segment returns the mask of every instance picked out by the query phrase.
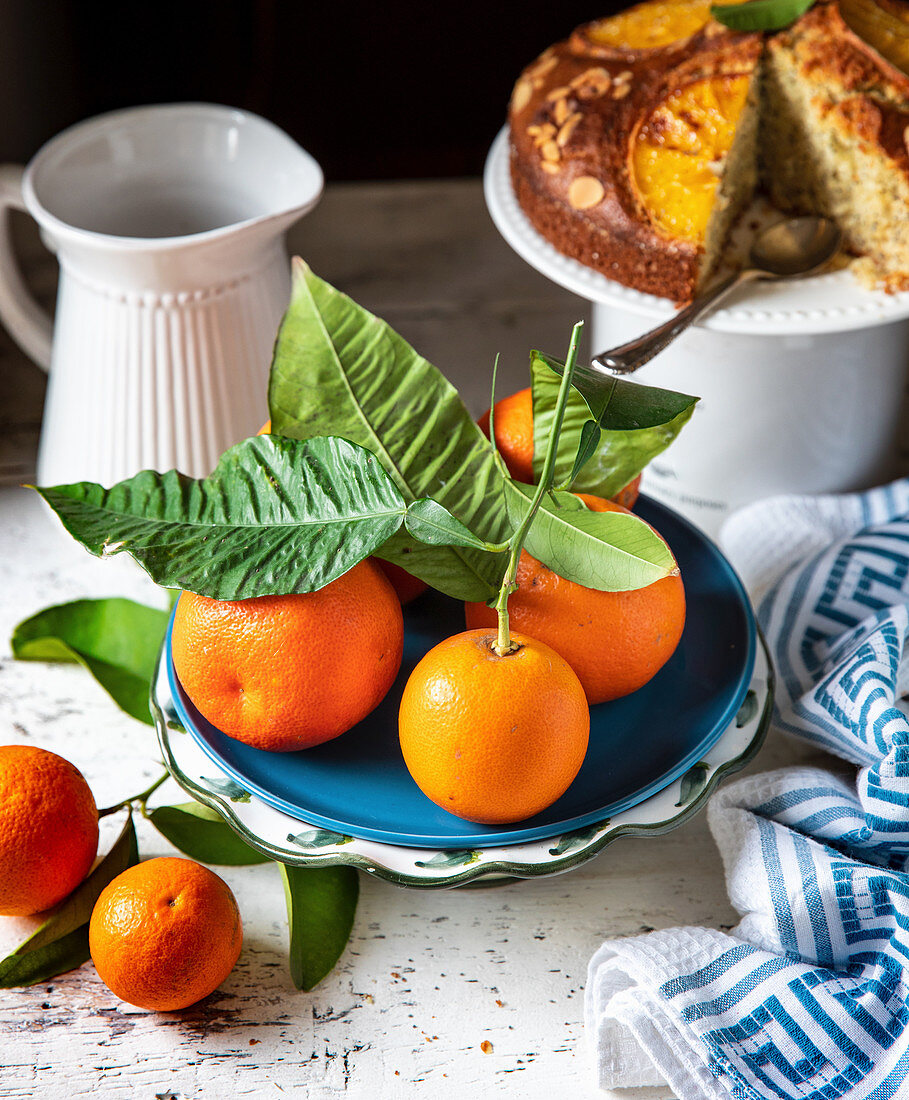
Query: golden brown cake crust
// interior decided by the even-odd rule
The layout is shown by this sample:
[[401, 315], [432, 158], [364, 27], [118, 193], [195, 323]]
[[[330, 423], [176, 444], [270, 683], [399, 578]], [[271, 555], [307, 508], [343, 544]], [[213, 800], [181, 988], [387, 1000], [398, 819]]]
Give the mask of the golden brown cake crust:
[[[693, 242], [669, 235], [652, 223], [633, 188], [629, 166], [631, 146], [637, 129], [666, 96], [699, 78], [752, 73], [760, 59], [765, 37], [756, 33], [737, 33], [710, 22], [700, 33], [669, 47], [634, 51], [593, 45], [587, 35], [588, 25], [577, 29], [568, 40], [549, 48], [525, 70], [515, 86], [509, 110], [512, 179], [517, 200], [536, 230], [560, 251], [624, 285], [681, 302], [695, 293], [703, 250]], [[822, 0], [791, 28], [768, 41], [796, 49], [805, 78], [841, 84], [845, 94], [835, 106], [838, 124], [876, 146], [902, 170], [909, 172], [907, 141], [909, 79], [848, 28], [834, 0]]]

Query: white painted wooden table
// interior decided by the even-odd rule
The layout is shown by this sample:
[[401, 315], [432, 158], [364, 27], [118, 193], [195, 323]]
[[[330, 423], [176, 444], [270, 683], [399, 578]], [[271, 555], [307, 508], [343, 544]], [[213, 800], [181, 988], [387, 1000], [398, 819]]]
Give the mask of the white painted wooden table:
[[[592, 1083], [582, 1025], [586, 962], [603, 938], [690, 923], [729, 928], [737, 919], [725, 895], [720, 864], [702, 814], [662, 839], [622, 839], [587, 866], [565, 876], [493, 888], [438, 892], [405, 891], [361, 875], [361, 898], [351, 942], [337, 969], [310, 995], [294, 990], [286, 968], [286, 927], [281, 882], [274, 866], [222, 869], [244, 914], [245, 942], [238, 965], [222, 988], [194, 1009], [159, 1016], [126, 1006], [103, 986], [90, 963], [68, 975], [29, 989], [0, 991], [0, 1097], [211, 1097], [302, 1095], [390, 1100], [400, 1097], [457, 1098], [500, 1096], [555, 1100], [601, 1096]], [[456, 382], [476, 413], [485, 407], [490, 367], [496, 351], [502, 351], [501, 393], [526, 385], [526, 352], [533, 346], [560, 352], [584, 306], [525, 267], [499, 240], [484, 211], [479, 182], [330, 187], [321, 207], [295, 230], [292, 243], [316, 271], [386, 318]], [[32, 475], [44, 379], [0, 333], [0, 634], [5, 640], [16, 622], [47, 605], [83, 596], [126, 595], [160, 603], [160, 595], [128, 560], [97, 561], [61, 535], [34, 495], [14, 486]], [[60, 752], [83, 770], [101, 806], [141, 790], [161, 772], [152, 730], [121, 714], [87, 675], [77, 668], [13, 662], [4, 641], [0, 673], [0, 743], [32, 743]], [[822, 758], [773, 734], [751, 770]], [[22, 240], [31, 282], [51, 297], [54, 266], [26, 231]], [[144, 821], [138, 823], [142, 856], [173, 854], [166, 842]], [[0, 919], [2, 941], [13, 942], [24, 923]], [[172, 781], [156, 795], [157, 802], [186, 800]], [[663, 1100], [668, 1089], [645, 1094]]]

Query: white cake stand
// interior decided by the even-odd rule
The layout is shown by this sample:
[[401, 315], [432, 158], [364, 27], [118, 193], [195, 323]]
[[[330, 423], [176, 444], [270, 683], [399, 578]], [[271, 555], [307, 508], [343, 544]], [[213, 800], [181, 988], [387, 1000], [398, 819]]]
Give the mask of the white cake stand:
[[[864, 289], [848, 269], [788, 283], [750, 284], [636, 374], [636, 380], [701, 396], [693, 421], [669, 450], [647, 468], [645, 489], [714, 535], [731, 509], [779, 492], [836, 492], [862, 488], [889, 478], [896, 468], [909, 349], [909, 293], [891, 294]], [[484, 174], [485, 197], [492, 219], [507, 243], [529, 264], [555, 282], [593, 304], [590, 348], [595, 354], [628, 341], [671, 315], [675, 308], [672, 302], [625, 287], [560, 253], [536, 232], [518, 205], [511, 185], [507, 129], [502, 130], [491, 147]]]

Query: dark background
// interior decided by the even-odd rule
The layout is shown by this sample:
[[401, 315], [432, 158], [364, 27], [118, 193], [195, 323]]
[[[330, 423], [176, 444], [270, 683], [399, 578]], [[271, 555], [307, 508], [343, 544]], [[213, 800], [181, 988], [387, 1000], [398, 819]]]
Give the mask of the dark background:
[[625, 3], [529, 0], [521, 3], [434, 3], [429, 0], [390, 0], [386, 3], [336, 0], [234, 0], [111, 4], [94, 0], [0, 0], [0, 161], [26, 161], [49, 137], [73, 122], [115, 108], [155, 102], [208, 101], [249, 109], [274, 121], [319, 159], [329, 180], [411, 178], [479, 175], [491, 140], [503, 122], [510, 89], [521, 69], [549, 44], [567, 36], [577, 24], [624, 7]]

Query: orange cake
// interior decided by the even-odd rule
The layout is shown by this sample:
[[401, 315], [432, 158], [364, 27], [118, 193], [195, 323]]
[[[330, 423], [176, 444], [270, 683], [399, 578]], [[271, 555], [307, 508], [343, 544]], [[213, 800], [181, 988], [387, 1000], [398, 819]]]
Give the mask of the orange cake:
[[849, 249], [864, 257], [858, 268], [866, 279], [893, 289], [909, 288], [909, 79], [899, 66], [909, 63], [909, 4], [901, 0], [822, 0], [786, 31], [770, 34], [732, 31], [712, 20], [705, 0], [650, 0], [623, 13], [579, 27], [568, 40], [546, 50], [517, 80], [510, 104], [512, 178], [518, 201], [537, 230], [562, 252], [624, 284], [679, 301], [688, 300], [716, 268], [732, 224], [762, 184], [780, 210], [829, 213], [842, 225]]

